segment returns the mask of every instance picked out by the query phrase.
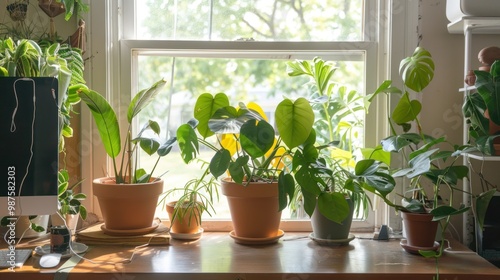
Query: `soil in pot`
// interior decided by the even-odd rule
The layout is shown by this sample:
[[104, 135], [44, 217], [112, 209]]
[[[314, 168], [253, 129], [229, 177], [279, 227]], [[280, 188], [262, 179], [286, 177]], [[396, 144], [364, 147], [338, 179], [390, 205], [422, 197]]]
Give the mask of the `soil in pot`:
[[116, 184], [113, 178], [101, 178], [93, 180], [93, 193], [98, 199], [99, 205], [101, 209], [106, 229], [110, 231], [119, 231], [136, 230], [152, 228], [154, 231], [153, 221], [159, 196], [163, 191], [163, 180], [153, 181], [149, 183], [139, 184]]
[[178, 201], [174, 201], [166, 204], [166, 209], [169, 216], [169, 220], [171, 221], [171, 226], [170, 231], [174, 233], [185, 234], [195, 234], [201, 232], [201, 219], [200, 214], [201, 212], [199, 208], [186, 208], [186, 206], [176, 210], [178, 211], [174, 217], [175, 206]]
[[234, 232], [234, 236], [246, 238], [269, 238], [278, 236], [280, 232], [279, 228], [281, 217], [281, 211], [279, 211], [278, 192], [278, 186], [277, 182], [270, 183], [264, 182], [253, 182], [247, 185], [241, 185], [234, 182], [229, 179], [225, 179], [221, 181], [222, 192], [227, 198], [231, 214]]

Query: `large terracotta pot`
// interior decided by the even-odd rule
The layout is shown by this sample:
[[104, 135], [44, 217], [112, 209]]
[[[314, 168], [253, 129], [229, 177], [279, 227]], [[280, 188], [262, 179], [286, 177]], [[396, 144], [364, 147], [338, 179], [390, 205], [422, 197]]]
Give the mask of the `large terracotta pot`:
[[402, 212], [403, 224], [404, 224], [407, 241], [407, 246], [418, 248], [433, 248], [435, 245], [435, 239], [438, 227], [438, 221], [432, 221], [433, 215], [431, 214], [426, 214], [412, 213]]
[[278, 190], [278, 186], [277, 182], [273, 183], [259, 182], [253, 182], [245, 186], [234, 182], [229, 179], [225, 179], [221, 181], [222, 192], [227, 198], [232, 219], [233, 227], [235, 235], [239, 237], [250, 238], [268, 238], [277, 236], [279, 232], [279, 228], [281, 217], [281, 211], [279, 211]]
[[106, 229], [111, 230], [133, 230], [151, 227], [152, 225], [159, 196], [163, 191], [163, 180], [159, 180], [141, 184], [116, 184], [113, 178], [106, 177], [93, 180], [93, 194], [97, 197], [102, 213]]
[[343, 220], [341, 224], [335, 222], [325, 217], [319, 210], [318, 203], [316, 203], [316, 206], [312, 216], [311, 217], [311, 221], [313, 232], [315, 238], [333, 240], [340, 240], [348, 238], [352, 222], [353, 215], [354, 209], [353, 203], [351, 199], [347, 199], [350, 209], [349, 215]]
[[[166, 210], [169, 216], [171, 223], [171, 227], [170, 231], [174, 233], [187, 234], [194, 234], [200, 231], [200, 226], [201, 221], [200, 214], [201, 212], [199, 208], [193, 209], [189, 209], [189, 212], [186, 207], [182, 207], [177, 210], [183, 213], [180, 216], [176, 215], [175, 219], [174, 216], [175, 206], [178, 201], [173, 201], [166, 204]], [[182, 219], [178, 218], [182, 215]]]

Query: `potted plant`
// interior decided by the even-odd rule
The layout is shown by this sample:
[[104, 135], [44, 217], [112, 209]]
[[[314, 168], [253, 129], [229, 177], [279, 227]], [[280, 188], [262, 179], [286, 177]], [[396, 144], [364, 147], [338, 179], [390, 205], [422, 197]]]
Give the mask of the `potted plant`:
[[55, 214], [51, 215], [51, 225], [66, 225], [71, 231], [73, 235], [76, 231], [78, 221], [80, 217], [85, 220], [87, 216], [87, 210], [81, 202], [86, 199], [86, 195], [83, 193], [78, 193], [74, 192], [74, 188], [79, 185], [81, 181], [75, 183], [70, 186], [68, 171], [63, 169], [58, 172], [58, 204], [59, 211]]
[[[135, 116], [149, 104], [165, 85], [166, 81], [161, 79], [149, 87], [138, 92], [129, 104], [127, 114], [128, 128], [122, 132], [117, 120], [116, 113], [106, 99], [100, 94], [83, 86], [72, 87], [69, 91], [75, 91], [91, 112], [99, 132], [100, 137], [106, 152], [111, 160], [114, 174], [93, 180], [93, 193], [98, 199], [104, 220], [103, 231], [109, 234], [116, 234], [145, 233], [153, 231], [158, 225], [153, 224], [154, 215], [159, 196], [163, 191], [163, 180], [159, 177], [153, 177], [153, 173], [160, 159], [169, 154], [176, 140], [174, 136], [161, 144], [155, 137], [149, 137], [145, 135], [146, 131], [152, 132], [156, 135], [160, 136], [160, 128], [157, 122], [150, 120], [142, 128], [135, 137], [132, 137], [132, 125]], [[140, 148], [149, 155], [157, 155], [157, 162], [150, 173], [140, 168], [134, 158]], [[122, 147], [121, 133], [125, 134], [125, 140]]]
[[[366, 159], [357, 162], [355, 170], [348, 183], [365, 189], [379, 196], [390, 206], [402, 213], [407, 239], [401, 242], [402, 247], [409, 252], [437, 258], [441, 257], [444, 247], [444, 241], [440, 244], [435, 242], [435, 236], [440, 222], [443, 235], [449, 225], [451, 216], [461, 214], [468, 211], [471, 207], [460, 205], [457, 209], [453, 204], [453, 194], [458, 191], [463, 191], [458, 185], [460, 180], [468, 177], [468, 168], [458, 163], [457, 158], [463, 153], [468, 151], [468, 146], [462, 147], [450, 143], [443, 137], [437, 139], [425, 134], [419, 120], [419, 114], [423, 105], [416, 99], [411, 99], [408, 90], [420, 93], [431, 82], [434, 72], [434, 63], [429, 52], [419, 46], [410, 57], [403, 59], [400, 65], [400, 72], [405, 88], [401, 90], [393, 86], [391, 81], [385, 81], [370, 98], [374, 98], [378, 94], [382, 92], [399, 94], [401, 97], [388, 119], [392, 131], [392, 135], [382, 140], [381, 145], [372, 151], [384, 150], [402, 158], [403, 166], [391, 167], [388, 161], [382, 162], [380, 157], [375, 155]], [[401, 203], [394, 202], [388, 197], [393, 191], [396, 184], [395, 177], [408, 184]], [[490, 191], [479, 196], [476, 200], [476, 216], [484, 215], [484, 205], [494, 193]], [[417, 232], [413, 234], [410, 218], [415, 217], [418, 225], [429, 225], [429, 228], [419, 228]], [[409, 132], [414, 124], [414, 132]], [[396, 126], [401, 126], [399, 133]], [[422, 237], [427, 233], [429, 237]], [[445, 149], [446, 145], [451, 148]]]
[[[218, 198], [218, 192], [217, 190], [218, 184], [214, 177], [210, 175], [208, 168], [204, 169], [200, 178], [194, 178], [190, 180], [181, 188], [173, 188], [163, 193], [160, 201], [165, 208], [169, 216], [170, 223], [171, 223], [169, 232], [172, 238], [178, 239], [193, 240], [200, 238], [203, 232], [202, 223], [202, 214], [205, 212], [211, 215], [211, 212], [214, 211], [213, 202], [214, 198]], [[181, 191], [181, 196], [172, 201], [166, 200], [171, 196]], [[203, 165], [208, 167], [208, 163], [204, 162]]]
[[221, 180], [222, 193], [227, 197], [231, 214], [234, 231], [229, 234], [239, 243], [274, 242], [284, 233], [279, 229], [281, 210], [285, 208], [289, 197], [293, 197], [295, 183], [289, 168], [294, 149], [308, 141], [314, 119], [314, 114], [308, 101], [302, 97], [296, 100], [285, 99], [278, 104], [275, 111], [276, 131], [270, 123], [260, 107], [255, 103], [244, 104], [239, 102], [239, 107], [231, 106], [227, 95], [221, 92], [215, 95], [204, 93], [198, 97], [194, 109], [196, 122], [182, 125], [177, 129], [177, 137], [184, 161], [189, 162], [198, 155], [199, 142], [215, 152], [209, 163], [210, 173], [217, 178], [224, 174], [230, 176]]
[[345, 244], [348, 238], [354, 210], [364, 208], [364, 215], [368, 208], [368, 199], [364, 192], [361, 188], [350, 189], [346, 188], [349, 171], [354, 165], [353, 151], [357, 149], [356, 142], [356, 136], [363, 127], [360, 115], [365, 113], [365, 100], [358, 92], [339, 85], [331, 80], [337, 68], [317, 56], [312, 62], [299, 60], [288, 63], [288, 74], [293, 77], [304, 76], [309, 77], [310, 93], [308, 98], [316, 115], [314, 126], [316, 136], [315, 146], [303, 146], [299, 148], [294, 157], [294, 174], [304, 201], [304, 209], [311, 218], [313, 232], [310, 237], [324, 243], [326, 239], [332, 244]]
[[17, 0], [13, 2], [9, 4], [8, 4], [6, 8], [9, 13], [10, 18], [14, 21], [21, 21], [25, 20], [28, 8], [29, 1], [27, 0]]
[[469, 131], [470, 138], [474, 140], [474, 144], [481, 153], [488, 155], [500, 155], [500, 139], [497, 138], [500, 136], [500, 106], [498, 102], [500, 99], [500, 87], [498, 83], [500, 76], [500, 63], [497, 59], [491, 66], [490, 71], [475, 70], [474, 73], [476, 78], [475, 85], [478, 92], [466, 95], [463, 107], [463, 112], [467, 122]]

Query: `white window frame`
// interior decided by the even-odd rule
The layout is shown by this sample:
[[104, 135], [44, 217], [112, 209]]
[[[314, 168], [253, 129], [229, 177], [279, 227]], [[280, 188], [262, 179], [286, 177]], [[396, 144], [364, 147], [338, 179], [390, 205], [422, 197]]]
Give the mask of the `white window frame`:
[[[187, 41], [151, 40], [134, 40], [134, 19], [132, 0], [85, 0], [92, 7], [86, 18], [88, 32], [87, 47], [86, 80], [89, 87], [105, 95], [118, 110], [118, 119], [125, 111], [131, 97], [131, 92], [137, 92], [137, 82], [132, 72], [137, 52], [143, 50], [167, 50], [181, 53], [180, 49], [195, 51], [198, 47], [196, 43]], [[346, 50], [354, 47], [366, 53], [366, 67], [365, 71], [366, 93], [373, 92], [381, 81], [390, 78], [390, 69], [395, 67], [390, 54], [393, 49], [401, 52], [401, 57], [414, 49], [405, 37], [418, 22], [416, 16], [407, 21], [408, 14], [414, 14], [418, 0], [366, 0], [367, 10], [364, 32], [365, 40], [358, 42], [340, 42], [294, 43], [298, 47], [309, 46], [302, 51], [293, 53], [297, 58], [306, 53], [313, 53], [327, 59], [336, 56], [334, 50]], [[107, 159], [89, 111], [83, 107], [81, 114], [82, 124], [81, 149], [83, 178], [94, 178], [103, 176], [103, 166], [107, 166]], [[384, 98], [378, 98], [370, 108], [370, 118], [366, 119], [365, 142], [367, 146], [373, 146], [388, 133], [386, 117], [388, 104]], [[259, 52], [266, 48], [269, 55], [290, 55], [283, 51], [282, 43], [264, 42], [219, 42], [213, 41], [204, 44], [209, 46], [212, 50], [227, 52], [228, 45], [231, 52], [251, 51]], [[374, 198], [375, 210], [366, 221], [353, 223], [353, 228], [371, 230], [383, 224], [388, 224], [391, 211], [378, 200]], [[86, 179], [82, 185], [83, 191], [90, 197], [84, 203], [90, 210], [100, 216], [100, 210], [96, 199], [92, 194], [91, 179]], [[286, 231], [310, 231], [310, 223], [302, 220], [282, 221], [282, 229]], [[230, 221], [204, 223], [205, 230], [231, 230]], [[403, 30], [393, 32], [392, 25], [404, 23]], [[392, 21], [397, 17], [398, 23]]]

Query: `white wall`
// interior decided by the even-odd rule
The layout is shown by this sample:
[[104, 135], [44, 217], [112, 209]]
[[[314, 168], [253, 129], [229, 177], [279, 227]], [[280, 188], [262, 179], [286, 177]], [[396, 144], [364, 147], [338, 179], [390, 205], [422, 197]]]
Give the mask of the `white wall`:
[[[463, 101], [463, 95], [457, 90], [464, 86], [464, 36], [459, 34], [449, 34], [447, 28], [448, 20], [446, 16], [446, 0], [420, 0], [421, 17], [419, 26], [422, 37], [421, 45], [431, 52], [436, 65], [434, 79], [423, 95], [422, 123], [426, 133], [437, 137], [446, 135], [449, 141], [458, 144], [462, 144], [463, 138], [463, 123], [461, 109]], [[472, 51], [473, 57], [470, 62], [477, 68], [480, 64], [477, 58], [477, 54], [481, 48], [493, 45], [500, 46], [500, 35], [473, 35]], [[452, 221], [455, 228], [462, 234], [462, 219], [457, 217]], [[500, 179], [493, 171], [486, 175], [497, 184]], [[455, 197], [456, 204], [462, 202], [462, 194], [458, 193]], [[472, 182], [475, 192], [479, 192], [477, 181]]]

